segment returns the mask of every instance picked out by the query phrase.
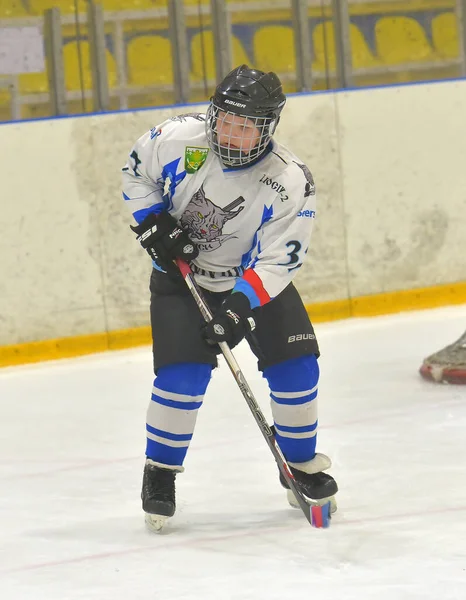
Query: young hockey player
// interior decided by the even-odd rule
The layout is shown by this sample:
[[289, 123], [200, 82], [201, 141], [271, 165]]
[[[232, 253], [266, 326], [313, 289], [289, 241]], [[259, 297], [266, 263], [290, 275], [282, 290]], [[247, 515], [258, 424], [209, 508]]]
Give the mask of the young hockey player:
[[[147, 417], [147, 448], [142, 490], [142, 503], [148, 525], [157, 530], [175, 511], [175, 475], [183, 471], [183, 464], [212, 371], [217, 366], [218, 342], [227, 342], [231, 349], [246, 337], [269, 386], [276, 439], [305, 497], [323, 504], [331, 500], [333, 511], [337, 482], [326, 472], [332, 464], [327, 456], [316, 453], [318, 365], [319, 350], [312, 324], [292, 280], [305, 260], [316, 209], [314, 180], [303, 161], [272, 139], [286, 101], [278, 76], [242, 65], [234, 70], [218, 85], [205, 115], [193, 113], [172, 117], [141, 137], [132, 148], [123, 172], [124, 200], [138, 224], [132, 228], [154, 262], [151, 278], [151, 318], [155, 380]], [[215, 316], [206, 324], [174, 262], [177, 257], [188, 262]], [[288, 489], [290, 503], [295, 500]]]

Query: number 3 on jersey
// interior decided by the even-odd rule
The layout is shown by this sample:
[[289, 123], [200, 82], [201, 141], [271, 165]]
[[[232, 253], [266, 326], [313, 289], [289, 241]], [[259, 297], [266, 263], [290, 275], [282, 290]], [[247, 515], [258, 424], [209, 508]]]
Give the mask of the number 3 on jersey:
[[[298, 254], [302, 247], [301, 243], [295, 240], [292, 240], [286, 244], [287, 248], [291, 248], [287, 255], [291, 259], [286, 263], [280, 263], [283, 265], [288, 267], [289, 272], [302, 266], [302, 262]], [[305, 252], [307, 252], [307, 248]]]

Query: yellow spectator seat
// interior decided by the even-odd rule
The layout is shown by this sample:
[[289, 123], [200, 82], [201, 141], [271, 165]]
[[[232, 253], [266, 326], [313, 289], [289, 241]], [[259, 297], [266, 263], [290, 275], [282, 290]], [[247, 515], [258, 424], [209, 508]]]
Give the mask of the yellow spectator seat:
[[[28, 73], [20, 74], [18, 79], [20, 94], [23, 95], [39, 94], [48, 92], [49, 88], [47, 72], [46, 71], [38, 73]], [[31, 104], [23, 105], [21, 111], [22, 118], [33, 118], [46, 116], [50, 116], [50, 106], [47, 102], [45, 103]]]
[[[46, 74], [39, 73], [37, 74], [23, 74], [19, 75], [19, 85], [20, 95], [39, 93], [46, 93], [48, 90], [48, 86]], [[48, 116], [50, 113], [49, 102], [42, 102], [38, 104], [23, 104], [21, 107], [21, 119], [32, 118], [40, 116]], [[4, 88], [0, 88], [0, 121], [5, 120], [9, 120], [12, 118], [11, 109], [11, 96], [9, 91]]]
[[49, 88], [47, 72], [45, 70], [44, 72], [34, 73], [24, 73], [19, 75], [19, 89], [21, 94], [47, 93]]
[[254, 55], [254, 66], [263, 71], [274, 71], [280, 74], [287, 73], [295, 73], [296, 69], [296, 60], [294, 46], [294, 35], [292, 27], [278, 26], [273, 25], [260, 28], [255, 34], [253, 43]]
[[[215, 61], [215, 55], [213, 35], [212, 31], [206, 31], [202, 33], [198, 33], [193, 36], [191, 43], [192, 78], [196, 81], [206, 78], [216, 80]], [[242, 64], [249, 64], [249, 59], [240, 41], [234, 36], [232, 36], [232, 54], [233, 68]], [[204, 60], [205, 62], [205, 75], [204, 72]]]
[[424, 30], [421, 26], [415, 19], [407, 17], [383, 17], [378, 20], [375, 28], [376, 38], [376, 43], [378, 55], [385, 64], [393, 65], [419, 61], [424, 61], [435, 60], [436, 56], [428, 41]]
[[319, 24], [314, 28], [312, 37], [313, 47], [313, 63], [312, 68], [317, 71], [336, 70], [336, 56], [335, 37], [333, 23], [329, 21]]
[[[29, 0], [28, 4], [30, 8], [29, 10], [29, 14], [35, 16], [41, 16], [45, 11], [55, 7], [59, 8], [62, 14], [75, 13], [75, 4], [74, 0], [61, 0], [59, 3], [55, 0]], [[87, 0], [78, 0], [78, 10], [81, 14], [87, 10]]]
[[15, 17], [23, 17], [28, 15], [21, 0], [0, 0], [0, 19]]
[[167, 6], [167, 0], [163, 2], [160, 0], [101, 0], [101, 3], [105, 11], [114, 11], [137, 10], [144, 10], [164, 7]]
[[350, 26], [350, 38], [352, 54], [352, 60], [353, 68], [368, 68], [378, 66], [381, 64], [380, 62], [372, 53], [361, 30], [356, 25], [352, 24]]
[[459, 55], [459, 46], [458, 23], [456, 15], [453, 13], [444, 13], [437, 16], [432, 20], [432, 27], [433, 43], [436, 50], [442, 57], [449, 58], [457, 58]]
[[135, 85], [146, 85], [169, 84], [173, 84], [173, 73], [171, 44], [169, 40], [160, 36], [140, 36], [129, 42], [127, 49], [128, 75], [128, 83]]
[[285, 93], [291, 93], [296, 91], [295, 75], [296, 73], [296, 60], [294, 46], [294, 33], [291, 27], [279, 26], [271, 25], [260, 28], [255, 34], [253, 42], [254, 54], [254, 66], [265, 71], [275, 71], [282, 79], [282, 84]]
[[5, 120], [9, 120], [11, 117], [10, 110], [10, 106], [11, 96], [8, 90], [0, 86], [0, 122]]
[[[20, 96], [47, 93], [49, 88], [47, 75], [47, 71], [36, 73], [24, 73], [18, 75], [18, 83]], [[24, 104], [21, 108], [21, 118], [32, 118], [40, 116], [48, 116], [50, 112], [49, 102], [41, 102], [37, 104]], [[6, 118], [11, 119], [11, 110], [10, 106], [11, 99], [10, 92], [4, 88], [0, 88], [0, 120], [2, 115]]]
[[[185, 5], [190, 6], [198, 6], [199, 4], [204, 5], [209, 5], [212, 0], [184, 0]], [[240, 0], [240, 4], [245, 4], [252, 3], [257, 4], [257, 0]], [[239, 4], [238, 0], [226, 0], [227, 5], [229, 3]], [[271, 6], [264, 2], [264, 11]], [[160, 2], [167, 2], [167, 0], [154, 0]]]
[[[267, 26], [262, 28], [255, 34], [254, 41], [255, 64], [262, 70], [274, 70], [281, 74], [287, 73], [294, 74], [296, 70], [296, 62], [293, 31], [290, 27], [278, 26]], [[313, 43], [313, 58], [312, 71], [321, 73], [327, 70], [335, 71], [336, 66], [335, 34], [332, 22], [329, 21], [318, 25], [314, 28], [312, 39]], [[371, 67], [381, 64], [371, 53], [362, 33], [356, 25], [350, 24], [350, 37], [352, 52], [352, 63], [354, 68]]]
[[[49, 88], [48, 82], [47, 71], [36, 73], [23, 73], [18, 75], [19, 95], [27, 95], [47, 93]], [[0, 107], [9, 107], [11, 99], [10, 92], [4, 88], [0, 88]], [[37, 116], [31, 109], [31, 105], [23, 105], [21, 109], [22, 118], [27, 118]], [[38, 105], [44, 108], [42, 116], [48, 115], [48, 103], [42, 103]]]
[[[77, 42], [69, 42], [64, 46], [63, 51], [65, 78], [65, 86], [68, 91], [77, 90], [81, 89], [79, 64], [78, 53], [78, 46]], [[87, 41], [80, 42], [81, 51], [84, 89], [92, 89], [92, 72], [90, 58], [90, 47]], [[108, 50], [106, 50], [106, 58], [108, 74], [109, 88], [114, 87], [117, 82], [116, 67], [114, 58]]]
[[[336, 54], [335, 33], [333, 23], [330, 21], [316, 25], [313, 32], [313, 42], [314, 54], [313, 69], [319, 71], [332, 70], [336, 70]], [[352, 59], [352, 65], [353, 69], [374, 67], [380, 65], [380, 61], [372, 54], [361, 31], [355, 24], [350, 23], [350, 39]]]

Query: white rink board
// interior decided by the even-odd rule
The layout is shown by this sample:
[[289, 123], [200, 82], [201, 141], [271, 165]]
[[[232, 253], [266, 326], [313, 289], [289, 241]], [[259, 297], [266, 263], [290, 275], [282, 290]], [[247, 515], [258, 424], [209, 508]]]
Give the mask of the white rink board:
[[[0, 345], [52, 338], [65, 334], [71, 336], [86, 332], [97, 332], [105, 330], [105, 318], [100, 271], [101, 253], [97, 238], [93, 233], [97, 224], [92, 223], [88, 199], [80, 192], [79, 181], [85, 174], [78, 167], [73, 131], [76, 120], [64, 119], [0, 126], [0, 138], [3, 149], [1, 164], [2, 196], [0, 222]], [[89, 126], [84, 120], [82, 125]]]
[[[406, 289], [466, 280], [466, 168], [466, 123], [464, 116], [466, 81], [290, 97], [276, 135], [308, 164], [316, 180], [318, 207], [316, 226], [307, 261], [296, 281], [306, 303], [322, 302], [366, 294]], [[121, 198], [120, 170], [134, 141], [152, 126], [177, 113], [205, 109], [203, 105], [75, 118], [0, 125], [2, 148], [2, 212], [0, 218], [0, 345], [115, 330], [148, 324], [148, 276], [151, 265], [129, 230], [130, 218]]]
[[466, 123], [464, 116], [466, 100], [466, 82], [451, 82], [443, 84], [396, 87], [336, 95], [340, 127], [339, 148], [341, 158], [348, 251], [347, 257], [350, 274], [350, 293], [354, 296], [442, 284], [466, 279]]

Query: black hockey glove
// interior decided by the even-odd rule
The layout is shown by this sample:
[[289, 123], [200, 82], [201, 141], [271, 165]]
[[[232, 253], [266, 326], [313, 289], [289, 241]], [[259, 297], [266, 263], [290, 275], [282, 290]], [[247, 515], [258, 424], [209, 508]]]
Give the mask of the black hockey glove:
[[212, 320], [203, 326], [203, 334], [205, 338], [210, 345], [218, 344], [218, 342], [227, 342], [231, 348], [236, 345], [249, 333], [255, 329], [255, 321], [249, 300], [246, 295], [240, 292], [233, 293], [224, 300], [220, 308], [215, 314]]
[[148, 253], [151, 258], [164, 270], [173, 275], [180, 275], [178, 268], [173, 262], [175, 258], [180, 258], [188, 262], [194, 259], [198, 256], [199, 252], [195, 243], [190, 239], [188, 234], [180, 227], [174, 217], [165, 211], [159, 214], [149, 214], [138, 226], [131, 226], [131, 229], [137, 234], [137, 238], [141, 245]]

